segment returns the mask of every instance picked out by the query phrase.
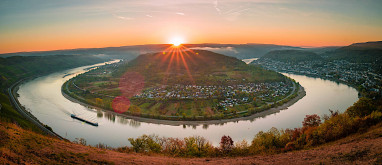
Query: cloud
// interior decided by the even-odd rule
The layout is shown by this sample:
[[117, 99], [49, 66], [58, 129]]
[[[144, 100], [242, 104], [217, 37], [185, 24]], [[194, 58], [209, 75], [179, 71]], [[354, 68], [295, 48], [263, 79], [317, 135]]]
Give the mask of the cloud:
[[146, 16], [152, 18], [153, 16], [147, 14]]
[[[222, 18], [224, 18], [230, 21], [234, 21], [235, 20], [246, 11], [250, 9], [251, 8], [246, 8], [251, 4], [245, 1], [241, 2], [237, 4], [233, 3], [229, 3], [221, 4], [218, 0], [214, 0], [216, 1], [213, 1], [213, 6], [218, 13], [224, 17]], [[238, 4], [240, 4], [240, 6], [235, 8]], [[246, 4], [243, 4], [244, 3]]]
[[218, 0], [215, 0], [213, 4], [214, 4], [214, 7], [219, 14], [221, 14], [221, 11], [218, 7]]
[[184, 16], [186, 14], [179, 12], [178, 12], [175, 14]]
[[120, 15], [113, 14], [114, 17], [119, 19], [126, 20], [134, 20], [134, 18], [130, 17], [118, 16]]
[[226, 17], [225, 18], [230, 21], [234, 21], [235, 20], [241, 15], [242, 15], [242, 13], [250, 9], [248, 8], [243, 8], [245, 9], [237, 8], [239, 9], [234, 9], [229, 11], [225, 13]]
[[232, 53], [236, 54], [240, 53], [234, 48], [229, 46], [227, 47], [195, 47], [190, 49], [196, 49], [207, 50], [218, 53], [227, 54], [232, 54]]

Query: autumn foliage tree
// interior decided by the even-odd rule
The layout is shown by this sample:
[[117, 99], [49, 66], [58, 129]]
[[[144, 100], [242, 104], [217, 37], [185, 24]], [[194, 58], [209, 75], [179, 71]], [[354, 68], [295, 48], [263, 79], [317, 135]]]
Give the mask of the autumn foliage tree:
[[220, 148], [223, 153], [227, 153], [231, 151], [233, 148], [234, 147], [234, 143], [231, 137], [229, 136], [225, 136], [225, 135], [221, 138], [220, 147]]
[[316, 114], [312, 114], [314, 115], [306, 115], [306, 117], [302, 123], [303, 125], [303, 127], [316, 127], [320, 125], [321, 121], [320, 117]]
[[362, 117], [366, 116], [370, 114], [377, 109], [373, 102], [373, 100], [369, 98], [366, 98], [362, 97], [350, 107], [348, 108], [346, 112], [351, 116], [353, 117], [357, 116]]

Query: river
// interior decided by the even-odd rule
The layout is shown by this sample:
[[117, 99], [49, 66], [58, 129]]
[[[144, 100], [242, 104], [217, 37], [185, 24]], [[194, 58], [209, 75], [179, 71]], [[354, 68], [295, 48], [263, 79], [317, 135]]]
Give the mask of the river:
[[243, 59], [242, 61], [246, 63], [247, 64], [249, 64], [254, 61], [258, 59], [259, 58], [251, 58], [249, 59]]
[[[306, 96], [288, 108], [277, 113], [249, 120], [213, 125], [185, 126], [175, 126], [160, 124], [156, 124], [141, 122], [123, 117], [118, 116], [105, 112], [94, 110], [68, 100], [61, 94], [61, 87], [64, 82], [78, 74], [85, 72], [86, 66], [55, 73], [34, 79], [19, 86], [18, 95], [18, 99], [20, 103], [43, 123], [50, 126], [55, 132], [63, 137], [73, 141], [76, 138], [82, 138], [86, 139], [87, 143], [93, 145], [100, 143], [113, 147], [117, 147], [129, 145], [128, 138], [132, 137], [134, 138], [146, 134], [155, 134], [160, 136], [181, 138], [196, 135], [203, 136], [215, 145], [219, 145], [220, 139], [223, 135], [228, 135], [232, 137], [235, 142], [244, 139], [250, 142], [257, 132], [268, 130], [273, 127], [281, 129], [300, 127], [305, 115], [310, 114], [317, 114], [321, 116], [329, 113], [329, 109], [342, 112], [359, 99], [355, 89], [343, 84], [339, 84], [332, 81], [291, 74], [284, 74], [298, 81], [305, 88]], [[99, 123], [98, 128], [70, 118], [72, 112], [79, 116]]]

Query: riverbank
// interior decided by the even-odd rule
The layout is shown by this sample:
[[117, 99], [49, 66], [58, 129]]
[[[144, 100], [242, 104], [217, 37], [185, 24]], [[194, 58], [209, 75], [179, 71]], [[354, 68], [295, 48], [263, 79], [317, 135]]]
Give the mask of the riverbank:
[[37, 77], [28, 77], [30, 78], [25, 78], [20, 80], [13, 84], [8, 88], [8, 92], [9, 98], [15, 108], [19, 113], [21, 115], [25, 118], [31, 122], [47, 135], [49, 135], [53, 137], [56, 137], [61, 140], [66, 140], [52, 130], [52, 128], [42, 123], [34, 116], [29, 112], [25, 110], [25, 109], [19, 102], [15, 96], [17, 96], [18, 95], [14, 92], [18, 90], [19, 86], [25, 82], [26, 81], [33, 79]]
[[[360, 90], [359, 89], [358, 85], [344, 81], [342, 81], [339, 79], [322, 76], [318, 76], [313, 74], [305, 74], [298, 72], [280, 72], [281, 73], [292, 74], [305, 76], [315, 78], [319, 78], [321, 79], [335, 82], [339, 84], [344, 84], [353, 88], [357, 90], [359, 98], [360, 97], [362, 97], [362, 94]], [[278, 72], [280, 71], [276, 71]]]
[[123, 114], [118, 113], [103, 109], [80, 101], [68, 95], [62, 90], [61, 91], [62, 95], [67, 99], [71, 101], [93, 109], [100, 110], [106, 113], [110, 113], [116, 115], [121, 116], [138, 121], [147, 123], [160, 124], [170, 125], [174, 126], [185, 125], [193, 126], [204, 125], [215, 125], [222, 124], [230, 122], [236, 122], [246, 120], [253, 120], [256, 118], [260, 117], [264, 117], [268, 115], [280, 112], [282, 110], [284, 110], [295, 103], [306, 95], [306, 93], [304, 89], [300, 84], [297, 92], [297, 96], [285, 103], [279, 106], [275, 107], [247, 116], [228, 119], [210, 120], [205, 120], [187, 121], [179, 120], [181, 121], [175, 120], [163, 120], [159, 119], [147, 118], [135, 116]]

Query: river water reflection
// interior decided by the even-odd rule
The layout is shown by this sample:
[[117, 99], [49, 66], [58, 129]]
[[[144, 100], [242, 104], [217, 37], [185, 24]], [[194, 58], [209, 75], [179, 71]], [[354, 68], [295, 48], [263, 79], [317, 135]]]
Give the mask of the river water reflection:
[[[37, 78], [21, 85], [18, 91], [20, 103], [43, 123], [49, 125], [57, 133], [63, 137], [73, 141], [76, 138], [85, 138], [88, 144], [94, 145], [99, 143], [103, 143], [113, 147], [125, 146], [129, 144], [127, 139], [131, 137], [137, 137], [144, 134], [155, 134], [161, 136], [182, 138], [195, 135], [199, 135], [204, 137], [216, 145], [220, 142], [220, 138], [224, 135], [229, 135], [236, 141], [245, 139], [250, 142], [257, 132], [275, 127], [281, 129], [299, 127], [306, 114], [317, 114], [321, 116], [329, 113], [328, 109], [343, 111], [348, 107], [358, 100], [357, 93], [355, 89], [343, 84], [339, 84], [331, 81], [292, 74], [284, 74], [298, 81], [305, 88], [306, 96], [288, 108], [277, 113], [251, 120], [242, 121], [213, 125], [185, 126], [186, 125], [174, 126], [141, 122], [112, 114], [107, 112], [99, 111], [85, 107], [77, 103], [72, 102], [63, 97], [60, 90], [63, 83], [77, 74], [85, 72], [85, 66], [73, 69], [64, 71]], [[99, 123], [98, 128], [70, 118], [72, 112], [82, 117]]]

